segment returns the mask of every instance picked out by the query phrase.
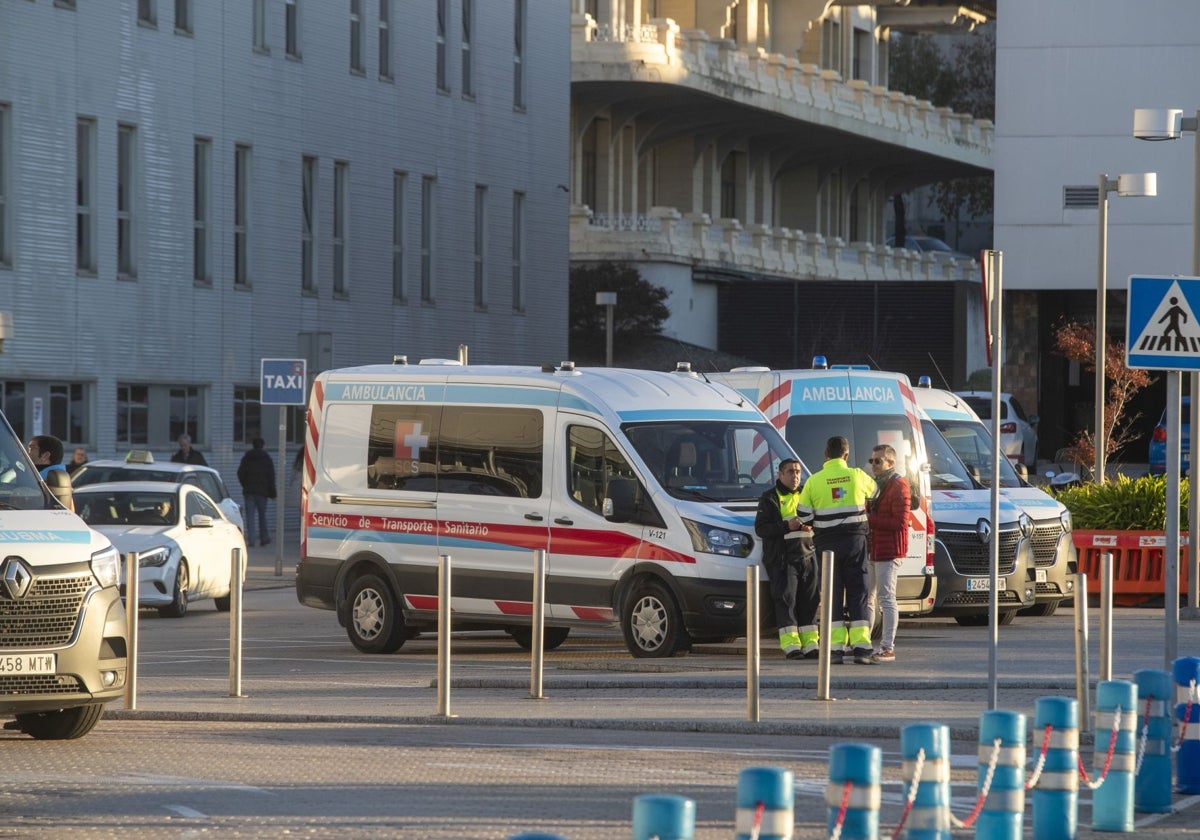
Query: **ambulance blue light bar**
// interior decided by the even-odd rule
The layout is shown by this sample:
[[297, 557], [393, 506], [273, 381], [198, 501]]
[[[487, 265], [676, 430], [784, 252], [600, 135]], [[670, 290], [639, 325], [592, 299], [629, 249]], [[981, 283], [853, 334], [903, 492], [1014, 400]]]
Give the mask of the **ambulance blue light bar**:
[[921, 375], [918, 379], [917, 387], [925, 388], [931, 388], [931, 380], [930, 376], [926, 375]]

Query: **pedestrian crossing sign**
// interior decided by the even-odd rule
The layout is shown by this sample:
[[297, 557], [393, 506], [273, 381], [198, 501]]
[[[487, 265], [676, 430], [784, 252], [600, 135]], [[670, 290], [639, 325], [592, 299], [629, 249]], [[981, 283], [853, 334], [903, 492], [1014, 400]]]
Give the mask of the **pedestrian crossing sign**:
[[1200, 308], [1200, 278], [1175, 276], [1165, 277], [1143, 277], [1132, 276], [1128, 284], [1126, 364], [1131, 368], [1139, 369], [1200, 371], [1200, 323], [1197, 318]]

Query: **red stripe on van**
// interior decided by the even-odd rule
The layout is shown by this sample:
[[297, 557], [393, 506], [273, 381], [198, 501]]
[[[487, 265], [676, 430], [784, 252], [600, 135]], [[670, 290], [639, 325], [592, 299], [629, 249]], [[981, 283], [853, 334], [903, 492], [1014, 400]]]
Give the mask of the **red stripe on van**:
[[412, 609], [436, 611], [438, 607], [438, 596], [427, 596], [406, 594], [404, 597]]
[[532, 602], [495, 601], [500, 613], [506, 615], [520, 615], [525, 616], [532, 615]]
[[568, 608], [574, 613], [577, 618], [585, 620], [602, 621], [611, 621], [613, 617], [613, 610], [608, 608], [601, 608], [574, 606]]
[[670, 550], [661, 546], [617, 532], [596, 530], [554, 528], [551, 537], [551, 553], [647, 560], [663, 562], [678, 562], [692, 564], [696, 562], [694, 557]]

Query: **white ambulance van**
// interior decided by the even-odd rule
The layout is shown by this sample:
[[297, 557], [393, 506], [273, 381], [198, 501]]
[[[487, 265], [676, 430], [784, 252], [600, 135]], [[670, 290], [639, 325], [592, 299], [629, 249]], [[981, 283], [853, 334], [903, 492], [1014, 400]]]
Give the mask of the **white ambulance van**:
[[909, 552], [898, 574], [897, 601], [901, 616], [918, 616], [930, 613], [936, 605], [940, 583], [935, 573], [933, 527], [930, 511], [929, 475], [918, 413], [907, 377], [899, 374], [844, 367], [827, 368], [823, 357], [816, 357], [813, 370], [771, 370], [767, 368], [738, 368], [728, 373], [708, 374], [711, 379], [727, 384], [753, 400], [783, 435], [808, 467], [817, 470], [824, 461], [824, 446], [830, 436], [843, 435], [850, 441], [852, 463], [870, 472], [868, 460], [875, 444], [893, 445], [914, 495], [910, 524]]
[[302, 545], [296, 585], [301, 604], [335, 611], [354, 646], [368, 653], [394, 652], [416, 632], [436, 629], [438, 556], [451, 556], [453, 621], [456, 629], [503, 628], [523, 647], [531, 646], [533, 550], [547, 551], [545, 647], [559, 646], [573, 628], [619, 625], [634, 657], [668, 657], [696, 642], [735, 638], [745, 634], [746, 568], [762, 558], [753, 527], [758, 497], [774, 484], [778, 463], [794, 453], [751, 401], [680, 366], [675, 373], [600, 368], [464, 366], [443, 360], [381, 365], [329, 371], [317, 376], [310, 395], [302, 497]]
[[[999, 460], [1001, 493], [1032, 518], [1033, 530], [1031, 540], [1035, 566], [1035, 604], [1021, 613], [1047, 617], [1055, 612], [1060, 603], [1074, 597], [1074, 578], [1078, 563], [1077, 552], [1072, 540], [1072, 523], [1069, 511], [1053, 497], [1023, 480], [1007, 457]], [[973, 479], [984, 487], [990, 487], [994, 447], [991, 435], [986, 425], [963, 399], [952, 392], [931, 387], [929, 376], [921, 376], [915, 391], [918, 403], [968, 468]]]
[[3, 726], [39, 739], [70, 739], [84, 736], [100, 720], [104, 705], [124, 694], [127, 670], [127, 640], [125, 610], [118, 589], [120, 556], [107, 539], [91, 529], [71, 510], [71, 484], [65, 471], [55, 469], [43, 482], [19, 438], [0, 414], [0, 717], [13, 718]]

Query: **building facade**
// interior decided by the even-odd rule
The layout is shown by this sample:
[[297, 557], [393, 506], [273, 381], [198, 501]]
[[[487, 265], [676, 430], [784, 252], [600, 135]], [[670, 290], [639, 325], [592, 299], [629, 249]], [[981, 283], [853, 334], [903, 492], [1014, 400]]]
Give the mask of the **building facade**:
[[[0, 358], [3, 409], [22, 437], [49, 432], [100, 457], [145, 447], [166, 458], [183, 432], [228, 476], [253, 437], [277, 438], [277, 413], [259, 406], [261, 358], [306, 358], [309, 372], [393, 358], [455, 357], [464, 344], [472, 362], [534, 363], [563, 358], [566, 346], [569, 90], [569, 11], [557, 2], [466, 0], [317, 2], [313, 0], [0, 0], [0, 308], [13, 318]], [[294, 411], [288, 434], [296, 445], [303, 437]]]

